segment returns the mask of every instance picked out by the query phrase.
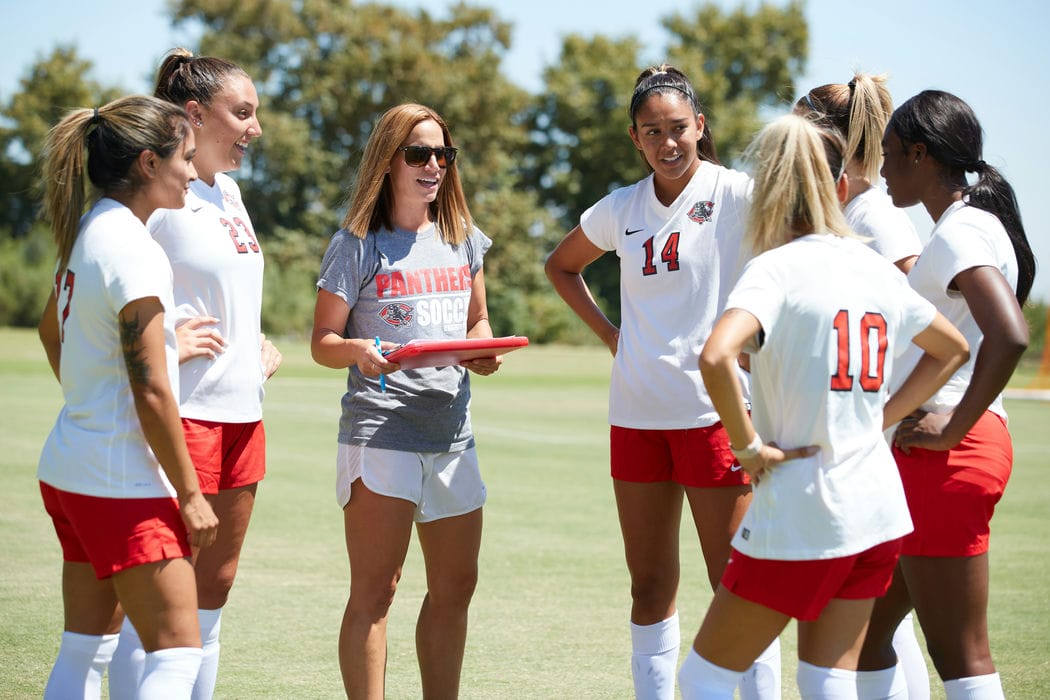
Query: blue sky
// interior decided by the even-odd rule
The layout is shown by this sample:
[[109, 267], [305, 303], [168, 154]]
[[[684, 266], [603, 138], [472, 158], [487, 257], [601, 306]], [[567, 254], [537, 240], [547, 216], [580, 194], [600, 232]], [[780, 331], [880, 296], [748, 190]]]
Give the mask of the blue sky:
[[[895, 101], [900, 102], [925, 88], [950, 90], [971, 104], [985, 128], [985, 160], [1001, 169], [1016, 189], [1028, 234], [1040, 265], [1033, 296], [1050, 301], [1050, 221], [1039, 215], [1038, 202], [1045, 195], [1039, 174], [1041, 158], [1050, 157], [1050, 80], [1045, 72], [1050, 54], [1050, 42], [1044, 34], [1050, 22], [1050, 4], [1040, 0], [869, 0], [865, 2], [810, 0], [805, 7], [810, 29], [810, 54], [806, 73], [799, 83], [799, 91], [824, 83], [848, 81], [853, 69], [888, 73]], [[0, 67], [0, 100], [9, 99], [28, 65], [58, 43], [75, 43], [81, 55], [95, 62], [95, 79], [124, 86], [128, 91], [148, 91], [151, 76], [164, 52], [176, 45], [193, 45], [193, 34], [173, 30], [166, 19], [165, 0], [0, 0], [0, 40], [6, 51]], [[655, 48], [645, 57], [655, 63], [663, 58], [657, 49], [664, 44], [659, 19], [673, 12], [690, 10], [697, 4], [688, 0], [515, 0], [499, 2], [476, 0], [474, 4], [498, 7], [499, 15], [515, 25], [513, 47], [503, 63], [504, 72], [526, 89], [538, 89], [542, 68], [557, 58], [561, 37], [567, 33], [633, 35]], [[426, 8], [441, 16], [453, 0], [394, 0], [397, 5]], [[933, 226], [923, 210], [909, 211], [923, 236]]]

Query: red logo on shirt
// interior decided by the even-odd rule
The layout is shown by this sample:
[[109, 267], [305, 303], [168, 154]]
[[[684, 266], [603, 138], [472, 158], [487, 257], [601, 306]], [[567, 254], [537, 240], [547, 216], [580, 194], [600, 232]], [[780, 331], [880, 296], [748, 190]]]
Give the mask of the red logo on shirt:
[[710, 221], [715, 204], [711, 201], [699, 201], [694, 204], [688, 215], [690, 219], [699, 224]]
[[397, 327], [406, 327], [410, 325], [414, 317], [414, 311], [412, 307], [403, 303], [393, 303], [385, 305], [380, 311], [379, 314], [383, 321], [392, 326]]

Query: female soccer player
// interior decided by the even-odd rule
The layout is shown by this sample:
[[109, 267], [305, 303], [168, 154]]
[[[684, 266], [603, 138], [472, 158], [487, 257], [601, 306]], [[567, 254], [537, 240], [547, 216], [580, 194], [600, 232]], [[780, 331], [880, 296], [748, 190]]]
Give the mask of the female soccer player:
[[[239, 66], [217, 57], [195, 57], [183, 48], [171, 52], [159, 68], [155, 95], [186, 109], [196, 137], [197, 151], [194, 161], [198, 173], [182, 208], [158, 210], [147, 226], [170, 260], [174, 275], [175, 319], [180, 355], [180, 412], [186, 439], [202, 488], [222, 524], [215, 545], [194, 555], [204, 657], [194, 692], [195, 700], [211, 699], [217, 680], [221, 615], [235, 577], [259, 482], [265, 474], [265, 439], [262, 418], [263, 383], [278, 367], [282, 357], [259, 332], [263, 278], [263, 254], [237, 186], [224, 172], [239, 168], [248, 144], [263, 133], [257, 117], [258, 99], [253, 83]], [[111, 668], [111, 696], [130, 699], [141, 668], [141, 648], [132, 625], [126, 622]]]
[[893, 109], [892, 99], [886, 85], [886, 77], [856, 73], [848, 84], [827, 84], [812, 89], [795, 104], [795, 114], [815, 116], [821, 125], [832, 128], [845, 139], [848, 183], [845, 211], [846, 222], [854, 232], [869, 238], [869, 245], [906, 273], [914, 263], [921, 249], [921, 243], [910, 219], [903, 211], [894, 207], [888, 195], [877, 185], [882, 159], [881, 139]]
[[[193, 178], [194, 135], [182, 108], [151, 97], [132, 96], [101, 107], [71, 111], [48, 135], [44, 160], [45, 208], [58, 248], [55, 285], [39, 325], [40, 336], [53, 371], [61, 384], [65, 403], [43, 449], [38, 470], [42, 496], [63, 548], [64, 634], [45, 692], [47, 698], [100, 697], [102, 678], [117, 642], [117, 634], [125, 611], [139, 629], [147, 653], [137, 698], [189, 698], [202, 659], [190, 546], [206, 547], [215, 541], [218, 521], [201, 490], [183, 438], [171, 382], [177, 371], [171, 273], [167, 259], [144, 225], [156, 208], [181, 208]], [[85, 175], [102, 195], [84, 217]]]
[[[827, 84], [812, 89], [796, 103], [794, 113], [805, 116], [810, 115], [821, 125], [835, 130], [846, 143], [846, 172], [848, 183], [844, 215], [851, 230], [868, 238], [868, 245], [907, 273], [915, 262], [921, 249], [921, 243], [910, 219], [877, 184], [882, 163], [882, 137], [893, 110], [892, 98], [886, 86], [886, 77], [856, 73], [848, 84]], [[907, 614], [895, 633], [893, 643], [904, 676], [897, 683], [906, 683], [909, 700], [930, 700], [929, 674], [922, 651], [916, 638], [912, 616]], [[863, 684], [870, 679], [862, 672], [857, 682]]]
[[[855, 698], [857, 660], [873, 601], [889, 586], [902, 538], [911, 528], [902, 486], [883, 432], [884, 424], [900, 420], [936, 390], [967, 357], [966, 341], [929, 303], [913, 291], [893, 265], [854, 239], [839, 208], [848, 186], [843, 174], [843, 143], [837, 135], [790, 114], [766, 126], [750, 149], [757, 172], [747, 238], [757, 256], [746, 266], [700, 356], [700, 366], [706, 386], [729, 435], [735, 456], [755, 482], [754, 498], [734, 538], [732, 556], [679, 677], [683, 698], [731, 698], [742, 674], [793, 617], [798, 620], [799, 691], [806, 698]], [[912, 340], [926, 352], [923, 361], [887, 404], [885, 395], [896, 349]], [[736, 360], [743, 351], [751, 354], [752, 406], [750, 416], [736, 376]]]
[[[667, 65], [644, 71], [637, 80], [631, 100], [629, 136], [652, 172], [632, 186], [616, 190], [589, 209], [549, 257], [545, 270], [555, 289], [614, 354], [609, 403], [611, 472], [631, 584], [632, 673], [638, 698], [673, 698], [680, 635], [676, 599], [679, 580], [679, 525], [685, 496], [698, 533], [712, 587], [716, 585], [728, 558], [730, 540], [750, 500], [751, 485], [730, 452], [728, 439], [701, 380], [696, 360], [739, 271], [750, 178], [721, 166], [695, 92], [683, 72]], [[581, 274], [585, 268], [608, 250], [620, 256], [621, 328], [614, 326], [595, 303]], [[747, 698], [779, 697], [779, 645], [775, 643], [742, 690]]]
[[[930, 90], [912, 97], [894, 112], [882, 141], [885, 159], [882, 172], [895, 205], [902, 207], [921, 202], [937, 225], [907, 280], [957, 326], [968, 339], [974, 355], [920, 411], [902, 422], [895, 433], [895, 453], [916, 529], [904, 541], [899, 570], [889, 594], [877, 603], [861, 663], [864, 670], [892, 669], [893, 655], [888, 640], [901, 616], [914, 607], [948, 700], [1002, 698], [1001, 683], [992, 659], [987, 634], [989, 521], [1006, 485], [1012, 466], [1012, 450], [1001, 393], [1028, 343], [1028, 328], [1021, 310], [1034, 280], [1035, 260], [1025, 234], [1013, 190], [997, 170], [982, 159], [982, 130], [969, 105], [948, 93]], [[971, 185], [967, 173], [977, 174]]]
[[415, 338], [452, 339], [493, 337], [488, 318], [482, 262], [492, 242], [474, 226], [460, 183], [451, 134], [443, 119], [431, 108], [405, 103], [387, 111], [376, 124], [365, 148], [342, 229], [333, 236], [321, 265], [311, 347], [314, 360], [325, 366], [349, 369], [338, 438], [337, 499], [343, 509], [350, 574], [350, 593], [340, 633], [339, 656], [345, 689], [350, 698], [384, 697], [387, 618], [415, 522], [426, 568], [427, 591], [417, 623], [416, 644], [424, 697], [456, 697], [466, 640], [468, 607], [476, 584], [485, 487], [481, 479], [469, 415], [470, 385], [467, 370], [486, 376], [498, 370], [501, 358], [484, 358], [453, 366], [399, 371], [400, 365], [385, 360], [382, 351]]

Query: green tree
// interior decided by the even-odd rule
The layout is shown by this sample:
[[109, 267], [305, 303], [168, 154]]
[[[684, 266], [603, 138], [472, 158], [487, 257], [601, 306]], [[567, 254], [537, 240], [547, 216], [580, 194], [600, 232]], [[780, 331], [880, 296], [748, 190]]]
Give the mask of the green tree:
[[120, 92], [103, 86], [88, 77], [92, 64], [80, 58], [73, 47], [59, 46], [26, 68], [16, 92], [0, 106], [0, 249], [0, 325], [36, 325], [49, 293], [55, 253], [48, 229], [38, 218], [42, 190], [39, 181], [39, 163], [45, 139], [50, 128], [68, 111], [75, 108], [101, 105], [117, 97]]
[[[378, 116], [389, 107], [409, 100], [435, 107], [446, 119], [461, 150], [460, 171], [478, 225], [496, 241], [486, 263], [491, 318], [497, 333], [531, 330], [538, 340], [545, 334], [542, 323], [529, 313], [535, 297], [551, 295], [541, 272], [542, 257], [556, 228], [533, 194], [523, 188], [517, 164], [530, 136], [521, 116], [529, 103], [529, 95], [508, 81], [498, 69], [509, 45], [511, 27], [490, 10], [459, 4], [442, 20], [423, 10], [409, 11], [373, 3], [357, 4], [341, 0], [183, 0], [174, 5], [175, 21], [196, 21], [204, 28], [200, 51], [230, 58], [244, 67], [259, 87], [264, 136], [251, 151], [248, 168], [238, 176], [259, 234], [277, 240], [281, 266], [268, 265], [267, 296], [280, 287], [280, 295], [308, 295], [311, 306], [319, 254], [341, 220], [343, 203], [356, 163]], [[284, 299], [268, 303], [265, 321], [268, 327], [288, 326], [289, 321], [270, 314], [301, 314], [303, 304]], [[298, 319], [301, 329], [309, 326], [309, 315]]]
[[116, 98], [121, 93], [111, 88], [105, 88], [88, 77], [92, 62], [80, 58], [72, 46], [58, 46], [49, 54], [28, 67], [19, 82], [19, 88], [0, 109], [0, 226], [9, 236], [22, 237], [29, 231], [37, 215], [40, 192], [37, 186], [38, 166], [45, 138], [50, 128], [68, 111], [75, 108], [97, 106]]

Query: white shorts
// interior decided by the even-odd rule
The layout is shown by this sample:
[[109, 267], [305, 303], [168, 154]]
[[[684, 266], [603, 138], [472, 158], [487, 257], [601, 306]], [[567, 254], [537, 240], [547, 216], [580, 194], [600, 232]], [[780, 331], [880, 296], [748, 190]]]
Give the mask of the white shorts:
[[473, 447], [458, 452], [421, 453], [372, 448], [362, 445], [348, 445], [340, 443], [338, 447], [336, 485], [337, 502], [343, 509], [350, 502], [352, 483], [360, 477], [369, 490], [381, 495], [403, 499], [416, 504], [414, 522], [427, 522], [469, 513], [482, 507], [486, 500], [487, 490], [481, 478], [477, 454]]

